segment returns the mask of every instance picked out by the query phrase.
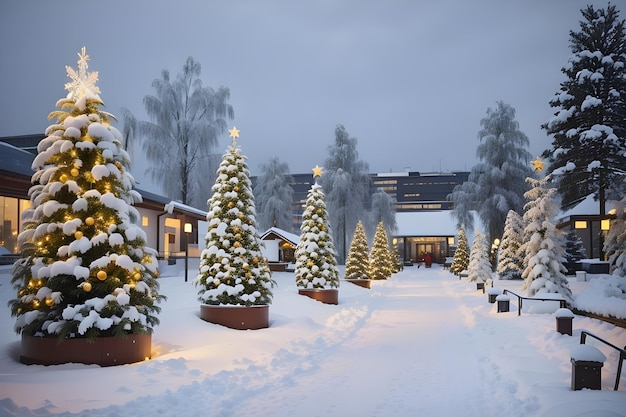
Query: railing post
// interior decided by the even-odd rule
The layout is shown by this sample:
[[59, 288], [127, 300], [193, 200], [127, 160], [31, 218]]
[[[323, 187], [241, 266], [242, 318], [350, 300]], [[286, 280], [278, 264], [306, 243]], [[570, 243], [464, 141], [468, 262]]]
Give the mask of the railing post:
[[620, 352], [619, 364], [618, 365], [616, 379], [614, 389], [616, 391], [618, 390], [619, 386], [623, 361], [626, 360], [626, 346], [624, 346], [624, 351]]
[[522, 306], [522, 297], [518, 297], [518, 316], [521, 316]]

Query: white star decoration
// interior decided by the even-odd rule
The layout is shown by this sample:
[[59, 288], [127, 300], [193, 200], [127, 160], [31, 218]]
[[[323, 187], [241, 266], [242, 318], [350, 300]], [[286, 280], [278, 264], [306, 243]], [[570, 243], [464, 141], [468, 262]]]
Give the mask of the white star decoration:
[[78, 72], [69, 66], [65, 66], [68, 76], [72, 81], [65, 84], [65, 89], [69, 91], [68, 98], [77, 100], [87, 95], [91, 96], [99, 94], [100, 92], [99, 88], [95, 85], [98, 79], [98, 71], [87, 73], [89, 56], [86, 53], [86, 48], [82, 47], [81, 52], [77, 54], [79, 55], [78, 66]]

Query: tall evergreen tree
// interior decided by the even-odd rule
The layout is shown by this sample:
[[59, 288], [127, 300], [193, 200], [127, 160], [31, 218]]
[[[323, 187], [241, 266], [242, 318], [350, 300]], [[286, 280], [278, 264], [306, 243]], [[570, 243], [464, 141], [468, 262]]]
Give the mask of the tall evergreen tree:
[[567, 270], [563, 264], [564, 260], [564, 245], [563, 232], [556, 228], [555, 218], [559, 211], [559, 200], [556, 188], [549, 187], [548, 178], [536, 179], [529, 177], [527, 180], [532, 187], [525, 195], [528, 201], [525, 206], [525, 210], [523, 218], [526, 225], [524, 231], [524, 243], [523, 247], [525, 255], [524, 263], [526, 266], [522, 274], [524, 281], [522, 288], [526, 295], [531, 296], [540, 293], [559, 293], [570, 304], [572, 300], [572, 294], [565, 275]]
[[193, 283], [198, 289], [199, 301], [211, 305], [236, 305], [247, 306], [272, 304], [272, 289], [275, 284], [268, 266], [261, 251], [262, 242], [256, 228], [256, 217], [254, 199], [246, 160], [236, 142], [239, 130], [234, 127], [229, 131], [233, 142], [228, 148], [217, 171], [217, 178], [211, 189], [213, 194], [209, 202], [209, 210], [207, 214], [208, 231], [205, 237], [206, 246], [201, 255], [199, 271]]
[[362, 218], [369, 198], [370, 178], [368, 171], [369, 167], [367, 163], [358, 159], [357, 138], [350, 137], [344, 126], [338, 125], [335, 130], [335, 143], [328, 147], [329, 156], [326, 160], [326, 172], [320, 182], [326, 192], [330, 221], [335, 239], [340, 263], [344, 263], [347, 255], [347, 233], [355, 228], [357, 221]]
[[522, 217], [514, 210], [510, 210], [507, 215], [502, 239], [499, 248], [499, 256], [497, 268], [497, 272], [500, 279], [521, 279], [521, 273], [524, 268], [523, 238], [524, 226]]
[[389, 248], [389, 244], [384, 225], [380, 221], [375, 233], [372, 247], [369, 258], [369, 274], [371, 279], [388, 279], [392, 274], [394, 269], [391, 254]]
[[382, 222], [388, 237], [392, 236], [396, 233], [397, 229], [396, 212], [394, 199], [384, 190], [380, 189], [371, 195], [371, 208], [369, 211], [369, 226], [366, 227], [366, 231], [370, 237], [374, 235], [379, 222]]
[[[329, 225], [324, 193], [321, 186], [316, 180], [309, 190], [302, 219], [300, 239], [295, 252], [296, 263], [295, 268], [296, 285], [303, 289], [330, 289], [339, 287], [339, 275], [332, 232]], [[313, 168], [315, 178], [321, 175], [321, 167]]]
[[130, 160], [121, 143], [122, 135], [110, 122], [112, 115], [101, 110], [103, 104], [96, 84], [98, 72], [88, 72], [88, 57], [83, 46], [78, 63], [78, 72], [66, 66], [71, 82], [65, 85], [70, 94], [56, 103], [61, 109], [50, 114], [49, 118], [56, 118], [56, 123], [48, 127], [45, 138], [38, 144], [38, 154], [31, 165], [36, 169], [30, 193], [32, 206], [28, 213], [25, 229], [19, 236], [23, 256], [14, 266], [12, 282], [18, 297], [10, 301], [11, 313], [17, 317], [15, 328], [21, 334], [66, 337], [72, 334], [88, 337], [148, 333], [160, 322], [155, 315], [161, 310], [157, 305], [164, 297], [158, 294], [156, 251], [146, 247], [146, 235], [137, 223], [140, 216], [132, 204], [141, 201], [141, 196], [133, 190], [134, 180], [129, 171]]
[[591, 4], [581, 11], [584, 20], [580, 22], [580, 32], [570, 31], [571, 55], [567, 64], [561, 70], [567, 79], [561, 83], [560, 91], [550, 100], [550, 105], [557, 110], [553, 118], [541, 127], [553, 137], [552, 148], [545, 151], [544, 156], [550, 160], [550, 169], [556, 177], [558, 188], [562, 196], [562, 208], [567, 209], [574, 206], [591, 194], [597, 196], [600, 202], [600, 214], [605, 214], [605, 190], [612, 188], [626, 170], [626, 39], [623, 20], [619, 20], [619, 11], [610, 3], [606, 9], [595, 9]]
[[519, 128], [519, 124], [515, 119], [515, 110], [511, 106], [500, 101], [495, 109], [488, 108], [487, 116], [481, 120], [482, 130], [477, 134], [480, 141], [476, 153], [481, 162], [472, 168], [467, 182], [456, 187], [448, 198], [454, 202], [453, 216], [457, 218], [458, 223], [469, 227], [473, 226], [469, 211], [475, 210], [487, 229], [487, 238], [489, 242], [502, 236], [506, 215], [510, 209], [522, 213], [524, 202], [523, 195], [528, 189], [524, 179], [532, 174], [529, 163], [532, 155], [528, 152], [529, 139]]
[[226, 132], [227, 123], [225, 118], [234, 119], [233, 107], [227, 103], [231, 93], [227, 87], [221, 87], [216, 91], [209, 87], [203, 87], [200, 77], [201, 65], [190, 56], [175, 80], [171, 81], [169, 71], [163, 70], [160, 79], [155, 79], [152, 84], [156, 92], [155, 96], [149, 95], [144, 97], [144, 106], [151, 121], [134, 122], [128, 113], [125, 118], [128, 123], [136, 123], [136, 132], [143, 145], [147, 160], [151, 163], [146, 172], [159, 184], [168, 197], [194, 207], [205, 209], [210, 190], [203, 185], [214, 180], [216, 168], [219, 163], [219, 154], [215, 153], [219, 137]]
[[462, 271], [467, 270], [469, 263], [470, 251], [465, 230], [462, 226], [458, 233], [458, 240], [452, 264], [450, 267], [450, 271], [454, 273], [455, 275], [459, 275]]
[[273, 157], [265, 164], [261, 165], [261, 174], [257, 179], [254, 190], [258, 220], [260, 230], [266, 230], [272, 227], [277, 227], [288, 232], [292, 232], [293, 226], [292, 212], [293, 190], [290, 184], [294, 181], [289, 172], [289, 168], [287, 163], [281, 163], [277, 157]]
[[369, 278], [368, 274], [369, 266], [368, 244], [364, 228], [362, 223], [360, 220], [357, 224], [351, 244], [350, 249], [346, 263], [345, 276], [348, 279], [358, 279]]
[[470, 254], [468, 269], [468, 281], [473, 282], [488, 282], [491, 278], [492, 269], [489, 257], [489, 246], [485, 235], [480, 230], [476, 230]]

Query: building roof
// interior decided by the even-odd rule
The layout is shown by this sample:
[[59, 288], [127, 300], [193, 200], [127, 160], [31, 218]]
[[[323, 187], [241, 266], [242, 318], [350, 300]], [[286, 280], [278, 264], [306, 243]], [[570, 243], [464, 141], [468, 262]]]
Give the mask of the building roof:
[[31, 178], [34, 173], [32, 169], [32, 163], [35, 155], [29, 152], [14, 146], [8, 143], [0, 141], [0, 170], [12, 173], [23, 175]]
[[300, 240], [299, 236], [285, 231], [276, 227], [272, 227], [262, 234], [260, 238], [264, 241], [269, 235], [273, 234], [282, 239], [289, 242], [294, 246], [297, 246]]

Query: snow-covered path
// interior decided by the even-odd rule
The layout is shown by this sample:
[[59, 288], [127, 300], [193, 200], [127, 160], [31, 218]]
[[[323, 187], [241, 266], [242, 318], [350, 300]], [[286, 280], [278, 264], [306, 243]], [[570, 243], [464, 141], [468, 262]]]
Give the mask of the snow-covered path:
[[[292, 273], [275, 273], [278, 284], [270, 312], [270, 328], [256, 331], [236, 331], [200, 321], [194, 287], [175, 275], [161, 278], [163, 293], [169, 295], [153, 338], [153, 359], [128, 366], [104, 368], [70, 364], [53, 367], [25, 366], [15, 362], [16, 335], [0, 351], [0, 416], [64, 415], [97, 416], [141, 415], [226, 417], [265, 416], [411, 416], [518, 417], [531, 415], [541, 417], [626, 416], [626, 382], [622, 381], [620, 392], [610, 391], [615, 378], [616, 356], [607, 351], [607, 365], [603, 370], [603, 391], [571, 391], [569, 349], [578, 343], [580, 328], [590, 330], [620, 344], [626, 344], [626, 331], [591, 319], [576, 316], [573, 337], [555, 333], [553, 315], [524, 313], [519, 318], [514, 304], [509, 313], [497, 313], [494, 305], [472, 284], [461, 280], [439, 267], [428, 270], [413, 267], [393, 276], [389, 281], [373, 282], [370, 291], [342, 281], [339, 306], [326, 305], [297, 294]], [[495, 284], [518, 292], [521, 283], [506, 281]], [[3, 282], [0, 291], [4, 306], [9, 295]], [[0, 330], [6, 335], [6, 322]]]

